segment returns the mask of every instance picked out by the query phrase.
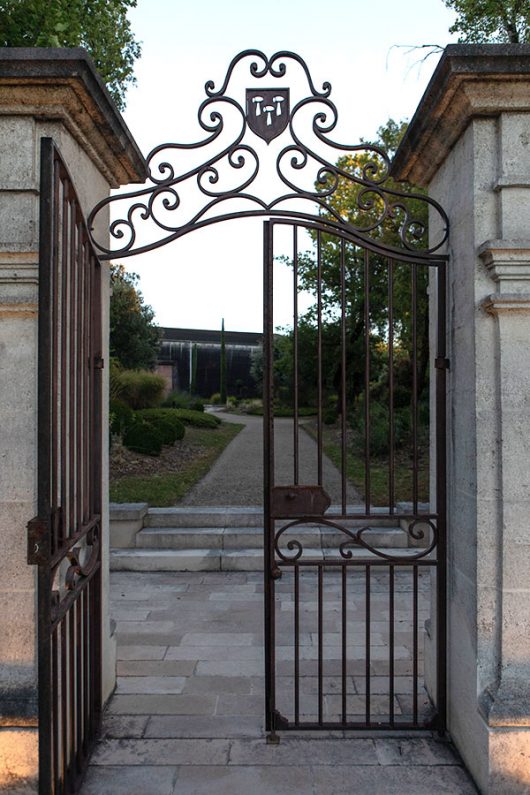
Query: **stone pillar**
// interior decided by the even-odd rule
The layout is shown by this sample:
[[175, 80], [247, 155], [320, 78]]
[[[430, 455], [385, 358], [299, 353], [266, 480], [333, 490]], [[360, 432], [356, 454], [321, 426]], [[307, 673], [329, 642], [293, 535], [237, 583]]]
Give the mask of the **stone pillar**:
[[[145, 164], [141, 154], [84, 50], [0, 48], [0, 465], [0, 791], [13, 791], [22, 781], [34, 788], [37, 776], [36, 569], [27, 564], [27, 523], [36, 513], [37, 481], [37, 355], [39, 161], [41, 136], [53, 137], [73, 178], [85, 214], [114, 187], [145, 179]], [[107, 419], [104, 415], [103, 442], [104, 457], [103, 478], [103, 538], [107, 540], [103, 553], [104, 664], [103, 697], [107, 699], [115, 684], [114, 654], [108, 614], [108, 490]], [[108, 266], [103, 271], [104, 340], [108, 340]], [[103, 356], [108, 361], [108, 341]]]
[[482, 793], [502, 795], [530, 792], [530, 47], [526, 45], [452, 45], [446, 48], [393, 163], [394, 176], [429, 188], [429, 194], [442, 204], [450, 219], [448, 298], [449, 315], [448, 440], [448, 722], [449, 731]]

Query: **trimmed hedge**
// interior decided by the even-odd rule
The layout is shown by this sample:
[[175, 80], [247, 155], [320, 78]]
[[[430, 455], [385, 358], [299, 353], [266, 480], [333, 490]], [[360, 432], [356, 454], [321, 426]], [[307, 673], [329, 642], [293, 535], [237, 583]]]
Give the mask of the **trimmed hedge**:
[[136, 418], [131, 425], [127, 428], [123, 438], [123, 443], [128, 449], [138, 453], [154, 456], [160, 455], [163, 444], [162, 436], [158, 429], [151, 423]]
[[138, 417], [151, 424], [159, 431], [162, 436], [164, 444], [172, 445], [178, 440], [183, 439], [185, 432], [185, 428], [179, 417], [176, 414], [177, 410], [160, 408], [158, 409], [144, 409], [136, 413]]
[[111, 399], [109, 403], [109, 422], [111, 433], [123, 437], [127, 429], [134, 422], [134, 414], [132, 410], [124, 401], [117, 399]]
[[216, 428], [221, 424], [221, 420], [216, 416], [212, 414], [195, 411], [187, 409], [174, 409], [173, 411], [180, 421], [188, 425], [201, 428]]

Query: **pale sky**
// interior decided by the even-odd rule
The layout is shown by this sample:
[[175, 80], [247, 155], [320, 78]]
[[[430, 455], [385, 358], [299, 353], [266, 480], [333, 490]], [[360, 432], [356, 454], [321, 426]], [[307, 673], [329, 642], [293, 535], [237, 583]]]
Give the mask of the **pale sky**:
[[[440, 0], [348, 0], [270, 0], [260, 3], [238, 0], [187, 2], [176, 0], [138, 0], [138, 7], [129, 13], [135, 34], [144, 47], [136, 68], [137, 86], [129, 89], [124, 117], [144, 154], [162, 142], [193, 142], [204, 136], [197, 124], [197, 109], [205, 97], [204, 83], [211, 79], [220, 87], [231, 59], [243, 49], [260, 49], [269, 56], [280, 50], [292, 50], [305, 59], [317, 88], [325, 81], [332, 83], [331, 97], [339, 111], [339, 124], [332, 136], [341, 143], [356, 144], [361, 137], [371, 139], [388, 118], [411, 118], [437, 62], [437, 54], [419, 66], [422, 51], [408, 52], [394, 45], [446, 44], [456, 39], [447, 32], [455, 17]], [[146, 301], [154, 308], [159, 325], [218, 329], [224, 316], [227, 330], [261, 331], [262, 297], [262, 220], [220, 223], [193, 233], [151, 253], [122, 260], [127, 268], [140, 274], [140, 286]], [[291, 309], [278, 298], [274, 320], [281, 325], [289, 324]]]

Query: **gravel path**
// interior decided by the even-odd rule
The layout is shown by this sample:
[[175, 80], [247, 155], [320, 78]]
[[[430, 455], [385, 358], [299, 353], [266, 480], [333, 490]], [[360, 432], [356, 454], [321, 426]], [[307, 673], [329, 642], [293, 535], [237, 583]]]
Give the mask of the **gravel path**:
[[[263, 458], [262, 417], [228, 415], [220, 412], [218, 416], [228, 422], [245, 423], [245, 427], [226, 448], [207, 475], [192, 489], [181, 503], [189, 505], [261, 505], [263, 492]], [[275, 422], [275, 478], [277, 486], [293, 484], [293, 419], [279, 417]], [[304, 430], [300, 429], [299, 438], [300, 484], [317, 484], [317, 444]], [[341, 480], [339, 472], [329, 459], [323, 456], [323, 484], [333, 503], [341, 502]], [[359, 495], [352, 486], [347, 486], [347, 500], [350, 505], [359, 502]]]

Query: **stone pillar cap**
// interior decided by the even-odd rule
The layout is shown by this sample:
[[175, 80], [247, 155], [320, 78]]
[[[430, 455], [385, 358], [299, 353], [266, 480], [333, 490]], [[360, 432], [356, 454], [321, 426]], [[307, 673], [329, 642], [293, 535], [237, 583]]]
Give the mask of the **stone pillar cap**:
[[0, 115], [26, 115], [46, 120], [60, 120], [85, 150], [112, 187], [116, 188], [123, 184], [144, 182], [147, 175], [145, 159], [104, 84], [86, 50], [82, 48], [0, 48]]
[[530, 112], [530, 44], [495, 44], [473, 45], [455, 44], [446, 47], [392, 162], [391, 173], [396, 180], [406, 180], [421, 186], [428, 185], [451, 149], [464, 132], [472, 118], [480, 116], [495, 117], [506, 111], [515, 112]]

